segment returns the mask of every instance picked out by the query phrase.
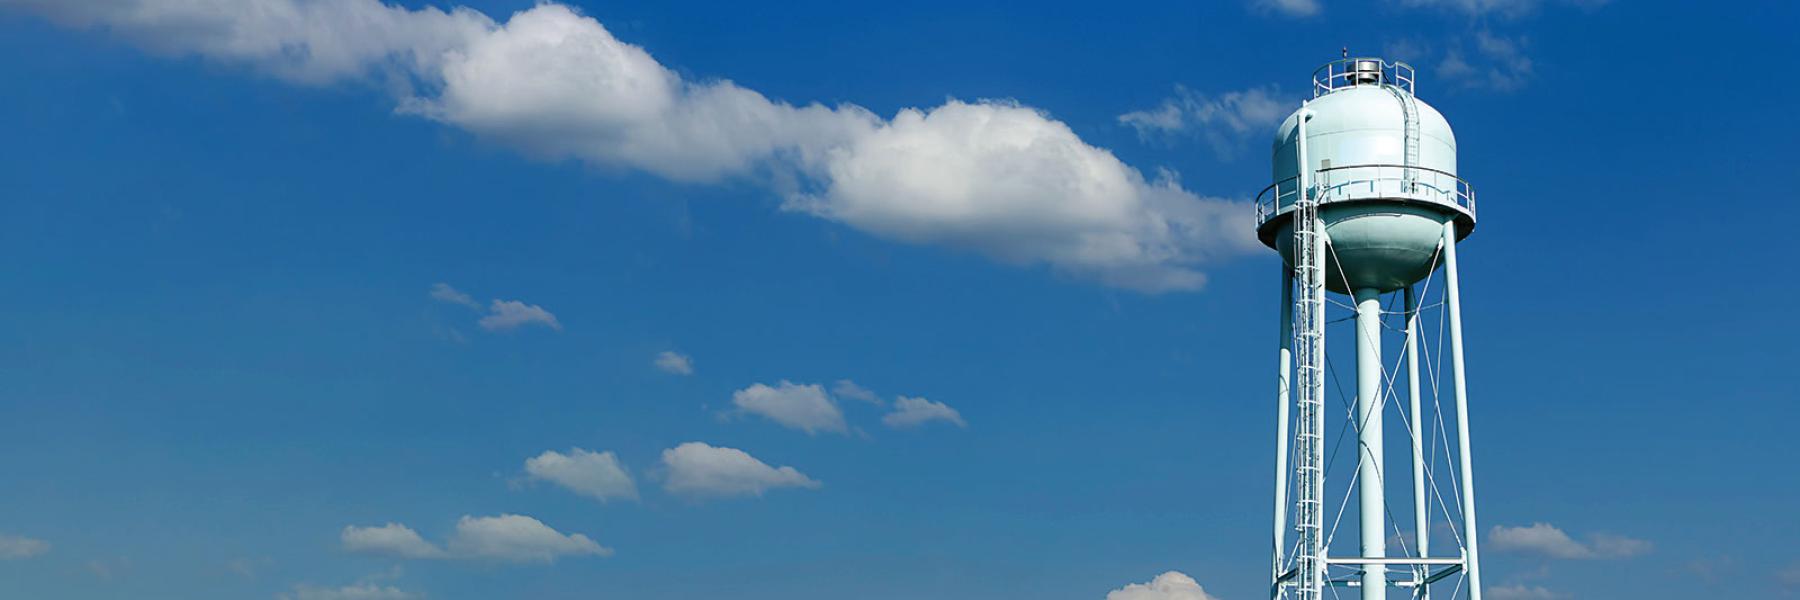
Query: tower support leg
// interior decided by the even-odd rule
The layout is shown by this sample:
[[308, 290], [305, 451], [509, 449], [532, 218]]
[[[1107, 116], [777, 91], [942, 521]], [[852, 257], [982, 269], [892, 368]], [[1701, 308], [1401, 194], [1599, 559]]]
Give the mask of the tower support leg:
[[[1361, 552], [1364, 558], [1386, 558], [1384, 478], [1383, 468], [1384, 462], [1380, 301], [1379, 289], [1357, 289], [1354, 294], [1357, 308], [1357, 415], [1359, 444], [1358, 483]], [[1361, 593], [1363, 600], [1385, 600], [1387, 584], [1385, 565], [1368, 564], [1363, 567]]]
[[1468, 409], [1462, 322], [1461, 317], [1458, 266], [1456, 247], [1455, 224], [1453, 220], [1445, 223], [1443, 241], [1446, 282], [1445, 288], [1452, 362], [1451, 368], [1458, 426], [1458, 455], [1460, 460], [1463, 527], [1466, 546], [1464, 554], [1465, 566], [1469, 581], [1469, 600], [1480, 600], [1482, 591], [1478, 555], [1478, 535], [1470, 440], [1470, 417]]
[[1283, 266], [1279, 335], [1279, 359], [1277, 403], [1278, 423], [1273, 530], [1273, 562], [1271, 576], [1271, 599], [1280, 597], [1280, 579], [1284, 566], [1285, 533], [1287, 528], [1289, 423], [1290, 419], [1290, 368], [1292, 356], [1294, 302], [1293, 297], [1294, 269]]
[[[1415, 541], [1417, 556], [1422, 558], [1430, 556], [1430, 533], [1423, 446], [1420, 373], [1418, 359], [1418, 348], [1419, 298], [1414, 286], [1407, 286], [1404, 291], [1406, 354], [1412, 476]], [[1429, 574], [1427, 567], [1417, 566], [1414, 573], [1415, 588], [1412, 595], [1419, 600], [1427, 600], [1429, 596], [1428, 586], [1422, 582]]]

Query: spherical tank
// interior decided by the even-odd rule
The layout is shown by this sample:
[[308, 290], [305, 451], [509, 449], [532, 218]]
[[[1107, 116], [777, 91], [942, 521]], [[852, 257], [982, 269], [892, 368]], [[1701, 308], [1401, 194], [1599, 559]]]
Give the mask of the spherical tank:
[[[1284, 120], [1273, 141], [1274, 189], [1298, 186], [1300, 120], [1305, 114], [1306, 153], [1321, 219], [1328, 239], [1327, 288], [1347, 295], [1363, 288], [1387, 293], [1417, 282], [1433, 270], [1445, 223], [1455, 219], [1459, 238], [1468, 235], [1474, 224], [1472, 193], [1456, 175], [1456, 140], [1448, 123], [1438, 111], [1412, 96], [1410, 79], [1400, 86], [1379, 71], [1360, 80], [1347, 79], [1322, 86], [1320, 95]], [[1292, 224], [1288, 214], [1297, 195], [1276, 193], [1267, 219], [1259, 225], [1259, 236], [1291, 265]]]

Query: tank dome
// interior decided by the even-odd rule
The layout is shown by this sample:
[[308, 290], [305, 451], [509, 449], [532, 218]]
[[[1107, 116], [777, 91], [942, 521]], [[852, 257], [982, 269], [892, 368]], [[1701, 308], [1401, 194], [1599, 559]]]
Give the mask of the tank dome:
[[1442, 113], [1412, 95], [1411, 68], [1399, 63], [1378, 63], [1385, 68], [1374, 75], [1365, 70], [1333, 71], [1332, 66], [1341, 63], [1368, 63], [1380, 59], [1349, 59], [1320, 69], [1326, 78], [1315, 75], [1315, 98], [1286, 118], [1278, 128], [1273, 143], [1273, 184], [1258, 198], [1258, 235], [1291, 265], [1292, 224], [1289, 215], [1298, 196], [1301, 119], [1305, 116], [1307, 167], [1329, 243], [1327, 255], [1327, 287], [1335, 292], [1348, 294], [1362, 288], [1390, 292], [1418, 281], [1432, 271], [1444, 223], [1456, 220], [1459, 238], [1468, 235], [1474, 227], [1473, 194], [1457, 176], [1456, 137]]

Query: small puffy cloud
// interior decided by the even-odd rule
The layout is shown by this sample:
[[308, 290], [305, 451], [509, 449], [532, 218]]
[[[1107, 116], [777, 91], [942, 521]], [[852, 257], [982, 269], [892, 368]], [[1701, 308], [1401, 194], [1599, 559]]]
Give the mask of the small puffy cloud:
[[547, 481], [579, 494], [600, 500], [604, 502], [613, 498], [638, 499], [638, 493], [634, 481], [612, 451], [597, 453], [579, 448], [572, 448], [568, 454], [548, 450], [537, 456], [526, 460], [524, 469], [532, 479]]
[[815, 384], [800, 385], [784, 380], [772, 387], [761, 383], [757, 383], [733, 393], [732, 401], [738, 412], [758, 415], [790, 428], [802, 430], [811, 435], [821, 431], [844, 434], [849, 432], [841, 409], [825, 392], [821, 385]]
[[1654, 547], [1650, 542], [1616, 535], [1598, 534], [1589, 537], [1586, 542], [1577, 541], [1562, 530], [1550, 524], [1540, 522], [1524, 527], [1495, 526], [1491, 529], [1486, 540], [1489, 546], [1496, 551], [1530, 553], [1561, 559], [1602, 559], [1625, 558], [1646, 554]]
[[345, 549], [352, 552], [374, 554], [405, 558], [443, 558], [445, 554], [443, 550], [425, 540], [415, 531], [401, 524], [395, 523], [388, 523], [382, 526], [372, 527], [346, 526], [340, 534], [341, 542]]
[[555, 315], [539, 306], [517, 301], [505, 301], [496, 299], [490, 304], [488, 313], [477, 322], [482, 328], [491, 332], [497, 332], [514, 330], [524, 326], [537, 325], [560, 331], [562, 327]]
[[846, 398], [877, 405], [883, 404], [880, 398], [872, 391], [857, 384], [853, 381], [848, 379], [840, 379], [833, 384], [832, 394], [839, 398]]
[[1216, 153], [1225, 157], [1233, 157], [1248, 139], [1272, 136], [1276, 126], [1299, 102], [1283, 96], [1275, 87], [1261, 87], [1210, 96], [1177, 85], [1174, 95], [1154, 108], [1125, 113], [1117, 118], [1119, 122], [1135, 129], [1141, 139], [1147, 140], [1186, 136], [1203, 138], [1211, 145]]
[[447, 545], [452, 555], [464, 558], [485, 559], [510, 562], [552, 562], [559, 557], [587, 555], [610, 556], [614, 552], [582, 534], [563, 534], [528, 516], [504, 514], [492, 517], [462, 517], [457, 524], [455, 533]]
[[1156, 577], [1148, 583], [1133, 583], [1108, 593], [1105, 600], [1218, 600], [1215, 596], [1209, 595], [1191, 576], [1175, 571], [1170, 571]]
[[29, 558], [41, 555], [48, 552], [52, 546], [44, 540], [27, 537], [4, 534], [0, 534], [0, 560], [13, 560]]
[[1307, 17], [1314, 16], [1320, 13], [1322, 8], [1318, 0], [1253, 0], [1252, 7], [1262, 12], [1270, 12], [1292, 17]]
[[673, 351], [663, 351], [656, 355], [653, 361], [653, 365], [663, 372], [678, 375], [690, 375], [694, 373], [693, 361], [689, 356]]
[[586, 555], [609, 556], [614, 552], [582, 534], [562, 534], [530, 516], [503, 514], [491, 517], [464, 516], [458, 522], [454, 533], [443, 547], [430, 543], [406, 526], [393, 523], [380, 527], [346, 527], [341, 537], [345, 548], [350, 551], [383, 555], [400, 558], [482, 560], [505, 562], [552, 562], [559, 557]]
[[335, 588], [316, 587], [303, 584], [296, 586], [293, 592], [279, 595], [279, 600], [415, 600], [425, 597], [422, 595], [404, 591], [396, 587], [379, 585], [371, 583], [363, 583]]
[[1558, 600], [1564, 596], [1541, 586], [1530, 586], [1523, 584], [1512, 584], [1487, 587], [1484, 591], [1484, 597], [1494, 600]]
[[662, 461], [668, 475], [663, 487], [670, 493], [693, 498], [743, 496], [759, 496], [771, 489], [790, 487], [817, 489], [821, 484], [789, 466], [773, 467], [739, 449], [712, 446], [701, 442], [688, 442], [662, 452]]
[[429, 293], [429, 297], [437, 301], [464, 306], [477, 310], [481, 309], [482, 305], [469, 295], [445, 283], [440, 282], [433, 285]]
[[900, 396], [896, 400], [892, 411], [882, 417], [883, 423], [892, 428], [905, 428], [916, 427], [934, 421], [942, 421], [966, 428], [966, 423], [956, 410], [943, 403], [931, 401], [921, 397]]

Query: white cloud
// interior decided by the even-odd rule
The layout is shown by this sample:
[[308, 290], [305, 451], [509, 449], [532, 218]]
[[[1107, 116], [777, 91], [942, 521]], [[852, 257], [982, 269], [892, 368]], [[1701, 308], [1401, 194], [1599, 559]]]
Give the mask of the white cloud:
[[834, 383], [831, 392], [835, 397], [846, 398], [880, 406], [883, 402], [873, 391], [863, 387], [848, 379], [840, 379]]
[[492, 301], [488, 313], [477, 322], [482, 328], [492, 332], [508, 331], [529, 325], [539, 325], [560, 331], [562, 327], [555, 315], [537, 305], [531, 305], [518, 301], [505, 301], [496, 299]]
[[673, 494], [696, 498], [752, 495], [759, 496], [771, 489], [790, 487], [817, 489], [821, 484], [789, 466], [773, 467], [738, 449], [711, 446], [701, 442], [688, 442], [663, 452], [662, 460], [667, 472], [664, 489]]
[[469, 295], [456, 289], [448, 284], [439, 282], [433, 285], [429, 293], [430, 298], [438, 301], [465, 306], [477, 310], [482, 308], [481, 304], [475, 300]]
[[1484, 592], [1485, 597], [1494, 600], [1555, 600], [1563, 597], [1562, 595], [1540, 586], [1529, 586], [1522, 584], [1515, 584], [1488, 587]]
[[1011, 264], [1044, 265], [1062, 273], [1147, 292], [1196, 289], [1205, 281], [1198, 268], [1213, 260], [1258, 249], [1245, 222], [1245, 204], [1198, 196], [1180, 187], [1170, 173], [1148, 179], [1104, 149], [1088, 145], [1066, 125], [1037, 110], [1006, 101], [950, 102], [936, 108], [903, 110], [888, 120], [853, 105], [788, 104], [721, 80], [690, 81], [660, 63], [642, 48], [620, 41], [600, 23], [559, 4], [540, 4], [499, 23], [473, 10], [409, 10], [372, 0], [242, 0], [235, 2], [112, 0], [72, 3], [49, 0], [0, 0], [73, 26], [104, 28], [153, 50], [249, 66], [292, 81], [323, 84], [349, 80], [381, 80], [400, 92], [402, 112], [426, 116], [547, 159], [574, 158], [593, 165], [642, 170], [673, 180], [701, 182], [744, 177], [762, 180], [787, 199], [782, 206], [892, 240], [965, 249]]
[[1217, 600], [1215, 596], [1210, 595], [1190, 576], [1174, 571], [1170, 571], [1158, 576], [1148, 583], [1131, 584], [1107, 594], [1106, 600]]
[[504, 514], [491, 517], [463, 516], [458, 522], [454, 533], [442, 547], [428, 542], [408, 527], [394, 523], [379, 527], [346, 527], [341, 537], [346, 550], [403, 558], [485, 560], [504, 562], [552, 562], [559, 557], [586, 555], [609, 556], [614, 552], [582, 534], [562, 534], [534, 518], [521, 515]]
[[967, 427], [966, 423], [956, 410], [943, 403], [931, 401], [921, 397], [899, 396], [895, 402], [893, 411], [883, 416], [882, 420], [887, 426], [895, 428], [905, 428], [914, 427], [934, 421], [942, 421], [954, 424], [959, 427]]
[[656, 355], [653, 362], [655, 367], [667, 373], [679, 375], [690, 375], [694, 373], [693, 361], [689, 356], [673, 351], [663, 351]]
[[1299, 103], [1283, 96], [1272, 86], [1229, 92], [1212, 97], [1195, 92], [1183, 86], [1177, 86], [1174, 94], [1155, 108], [1130, 112], [1119, 116], [1118, 121], [1135, 129], [1142, 140], [1173, 136], [1195, 136], [1205, 138], [1220, 156], [1232, 157], [1250, 138], [1263, 139], [1273, 135], [1275, 126]]
[[1490, 530], [1487, 540], [1489, 547], [1502, 552], [1508, 551], [1538, 554], [1554, 558], [1569, 559], [1597, 559], [1626, 558], [1645, 554], [1653, 549], [1653, 544], [1647, 541], [1620, 536], [1604, 534], [1591, 535], [1586, 543], [1577, 541], [1562, 530], [1550, 524], [1540, 522], [1524, 527], [1495, 526]]
[[341, 542], [346, 550], [353, 552], [384, 555], [405, 558], [445, 558], [445, 552], [440, 548], [426, 541], [415, 531], [401, 524], [395, 523], [388, 523], [382, 526], [374, 527], [345, 526], [340, 536]]
[[615, 498], [638, 499], [638, 493], [634, 481], [612, 451], [597, 453], [579, 448], [572, 448], [568, 454], [548, 451], [525, 461], [525, 470], [532, 479], [548, 481], [579, 494], [603, 501]]
[[803, 430], [810, 435], [822, 431], [844, 434], [849, 432], [841, 409], [818, 384], [799, 385], [783, 380], [774, 387], [758, 383], [733, 393], [732, 401], [738, 412], [759, 415], [790, 428]]
[[34, 557], [47, 553], [50, 549], [51, 545], [44, 540], [14, 535], [0, 534], [0, 560], [14, 560]]
[[412, 600], [423, 598], [423, 594], [415, 594], [390, 586], [383, 586], [371, 583], [363, 583], [335, 588], [323, 588], [302, 584], [296, 586], [293, 592], [279, 595], [280, 600]]
[[1319, 14], [1322, 8], [1318, 0], [1253, 0], [1252, 6], [1258, 10], [1278, 13], [1293, 17], [1309, 17]]

